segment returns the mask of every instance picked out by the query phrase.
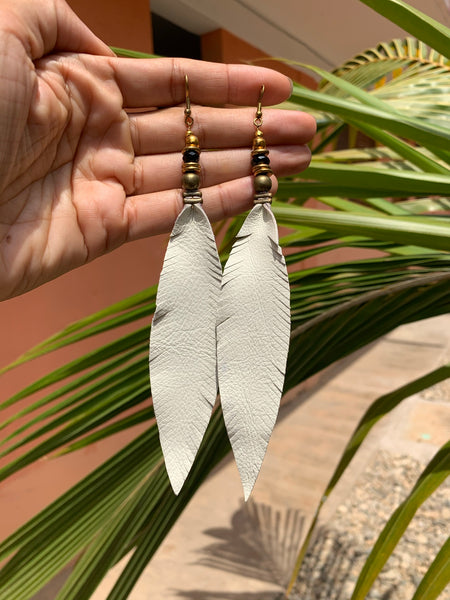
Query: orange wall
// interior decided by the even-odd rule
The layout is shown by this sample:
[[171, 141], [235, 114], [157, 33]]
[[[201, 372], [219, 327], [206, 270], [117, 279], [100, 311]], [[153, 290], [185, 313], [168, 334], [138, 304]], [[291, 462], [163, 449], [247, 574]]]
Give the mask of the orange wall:
[[[141, 290], [157, 282], [168, 236], [159, 236], [126, 245], [108, 255], [42, 286], [25, 295], [0, 303], [0, 329], [2, 336], [0, 347], [0, 368], [9, 363], [31, 347], [72, 322]], [[10, 478], [0, 485], [0, 540], [5, 537], [39, 510], [115, 452], [136, 435], [136, 429], [121, 434], [73, 454], [56, 460], [42, 460]], [[69, 0], [70, 5], [97, 35], [110, 45], [148, 52], [153, 50], [149, 0]], [[0, 401], [4, 401], [27, 384], [86, 351], [97, 346], [98, 340], [89, 340], [80, 348], [68, 348], [59, 354], [51, 354], [1, 376], [0, 385]], [[16, 411], [16, 406], [1, 414], [1, 420]], [[104, 343], [118, 334], [114, 332], [103, 337]], [[2, 430], [2, 437], [8, 433]]]
[[281, 62], [272, 60], [267, 54], [227, 31], [223, 29], [218, 29], [202, 36], [202, 58], [213, 62], [234, 63], [253, 62], [257, 65], [272, 68], [286, 75], [295, 81], [313, 89], [317, 87], [316, 81], [308, 75]]
[[149, 0], [67, 0], [71, 7], [96, 35], [109, 45], [129, 49], [150, 53], [153, 51], [150, 4]]

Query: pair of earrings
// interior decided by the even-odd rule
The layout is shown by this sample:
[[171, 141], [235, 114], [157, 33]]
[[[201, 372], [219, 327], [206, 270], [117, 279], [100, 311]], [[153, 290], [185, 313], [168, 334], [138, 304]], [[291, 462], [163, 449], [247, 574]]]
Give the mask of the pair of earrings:
[[199, 140], [192, 132], [193, 122], [190, 105], [188, 79], [186, 75], [185, 146], [183, 151], [182, 182], [184, 206], [175, 223], [168, 245], [159, 284], [150, 340], [150, 374], [154, 408], [167, 471], [174, 491], [178, 495], [191, 468], [209, 421], [219, 390], [225, 423], [247, 500], [257, 478], [276, 419], [283, 387], [290, 332], [289, 285], [285, 261], [278, 240], [277, 224], [271, 209], [271, 167], [263, 134], [261, 104], [264, 91], [261, 87], [254, 123], [256, 128], [251, 155], [251, 169], [254, 176], [254, 205], [237, 236], [223, 273], [210, 223], [202, 207], [202, 194], [200, 190]]

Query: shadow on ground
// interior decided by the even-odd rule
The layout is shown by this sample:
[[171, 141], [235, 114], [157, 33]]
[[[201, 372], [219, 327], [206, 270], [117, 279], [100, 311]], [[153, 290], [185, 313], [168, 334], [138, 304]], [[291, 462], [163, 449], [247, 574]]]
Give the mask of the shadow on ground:
[[[250, 502], [233, 514], [230, 528], [210, 529], [204, 532], [215, 540], [204, 548], [198, 564], [269, 584], [273, 589], [257, 593], [252, 591], [250, 580], [247, 591], [236, 592], [195, 590], [176, 591], [177, 597], [189, 600], [285, 600], [284, 592], [291, 577], [305, 528], [304, 517], [298, 510], [290, 509], [281, 511], [264, 504]], [[290, 600], [348, 600], [350, 588], [354, 586], [351, 570], [360, 553], [346, 536], [342, 537], [336, 530], [322, 527], [318, 529], [305, 558]], [[394, 600], [395, 589], [387, 591], [380, 600]]]
[[196, 590], [188, 592], [177, 592], [180, 598], [185, 598], [190, 600], [195, 598], [195, 600], [285, 600], [285, 595], [272, 591], [267, 592], [247, 593], [239, 592], [235, 593], [213, 592], [204, 592]]
[[[210, 529], [204, 532], [214, 540], [202, 550], [199, 564], [219, 570], [236, 574], [246, 578], [268, 583], [272, 585], [272, 589], [264, 592], [253, 593], [248, 591], [236, 592], [213, 591], [209, 592], [203, 590], [177, 591], [178, 597], [194, 600], [283, 600], [285, 596], [281, 591], [287, 582], [298, 551], [300, 541], [304, 531], [304, 517], [298, 510], [290, 509], [281, 511], [264, 504], [250, 501], [234, 514], [229, 528]], [[274, 588], [279, 587], [279, 592]]]
[[304, 518], [299, 511], [292, 509], [282, 511], [273, 509], [269, 506], [261, 503], [250, 502], [232, 515], [231, 528], [209, 529], [205, 533], [217, 541], [204, 548], [199, 563], [205, 566], [238, 574], [242, 576], [280, 585], [284, 585], [288, 580], [292, 566], [295, 562], [296, 556], [304, 528]]

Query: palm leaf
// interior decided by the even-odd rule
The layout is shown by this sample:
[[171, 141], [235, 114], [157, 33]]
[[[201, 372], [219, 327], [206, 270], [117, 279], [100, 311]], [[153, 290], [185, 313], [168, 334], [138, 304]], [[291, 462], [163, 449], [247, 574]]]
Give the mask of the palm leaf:
[[422, 12], [409, 5], [402, 0], [359, 0], [388, 19], [427, 44], [432, 48], [450, 59], [449, 46], [450, 30], [444, 25], [438, 22]]
[[408, 496], [395, 511], [383, 529], [365, 563], [357, 581], [351, 600], [364, 600], [367, 596], [371, 586], [392, 552], [417, 510], [423, 503], [450, 474], [450, 442], [447, 442], [437, 453], [426, 467]]
[[[384, 144], [395, 151], [400, 156], [404, 158], [414, 165], [426, 172], [448, 175], [449, 171], [447, 168], [411, 146], [400, 139], [385, 132], [376, 127], [366, 124], [359, 120], [347, 119], [348, 124], [358, 128], [361, 131], [376, 141]], [[349, 82], [348, 80], [327, 72], [315, 67], [303, 65], [314, 71], [333, 84], [336, 89], [358, 100], [363, 104], [376, 108], [401, 114], [396, 107], [393, 107], [392, 102], [388, 104], [376, 96], [370, 94]], [[423, 82], [419, 92], [423, 95]], [[446, 76], [450, 75], [450, 68]], [[408, 109], [411, 110], [410, 101]], [[450, 100], [450, 93], [447, 99]]]
[[[358, 129], [375, 140], [395, 149], [398, 154], [428, 172], [445, 172], [445, 167], [433, 158], [421, 156], [421, 151], [404, 142], [399, 138], [409, 138], [430, 148], [448, 163], [450, 159], [448, 152], [429, 145], [422, 131], [414, 131], [410, 126], [417, 126], [417, 118], [434, 126], [443, 127], [448, 136], [450, 119], [448, 111], [450, 100], [450, 63], [441, 55], [421, 42], [410, 38], [380, 44], [358, 55], [331, 73], [309, 65], [299, 65], [313, 70], [323, 77], [319, 90], [325, 97], [322, 102], [331, 108], [317, 113], [318, 105], [305, 88], [297, 87], [290, 102], [302, 104], [302, 97], [306, 106], [315, 111], [320, 130], [334, 123], [331, 129], [325, 129], [324, 139], [314, 150], [315, 155], [342, 130], [342, 124], [336, 119], [336, 115], [346, 123]], [[372, 115], [363, 110], [359, 115], [354, 108], [338, 101], [355, 100], [386, 113], [397, 114], [402, 121], [406, 115], [413, 117], [409, 123], [393, 124], [387, 118], [384, 122], [385, 132], [378, 127], [383, 121], [372, 122]], [[337, 100], [333, 107], [330, 97]]]
[[[407, 245], [411, 244], [431, 248], [436, 250], [447, 251], [450, 247], [450, 225], [444, 220], [412, 216], [408, 218], [381, 216], [368, 216], [355, 213], [350, 214], [301, 208], [280, 203], [274, 203], [274, 210], [277, 220], [281, 225], [293, 227], [305, 224], [313, 224], [337, 235], [359, 235], [379, 240], [392, 241]], [[288, 183], [281, 186], [280, 196], [291, 196], [304, 187], [300, 184]], [[316, 170], [328, 178], [338, 171], [328, 166]], [[342, 181], [346, 180], [350, 172], [346, 170], [342, 175]], [[356, 178], [360, 175], [356, 173]]]
[[290, 101], [294, 104], [311, 109], [315, 109], [327, 114], [331, 113], [335, 116], [331, 119], [325, 116], [317, 118], [323, 125], [347, 120], [362, 121], [370, 125], [384, 129], [400, 137], [417, 141], [426, 147], [446, 151], [448, 147], [449, 135], [448, 128], [441, 130], [438, 124], [428, 123], [416, 117], [411, 117], [403, 112], [391, 110], [386, 114], [382, 109], [359, 104], [354, 101], [307, 89], [295, 84]]
[[449, 82], [450, 64], [444, 57], [418, 40], [407, 38], [403, 40], [395, 39], [388, 43], [383, 43], [360, 54], [345, 63], [330, 74], [326, 74], [320, 86], [321, 92], [340, 97], [347, 97], [352, 94], [340, 82], [348, 83], [361, 89], [368, 91], [373, 98], [383, 100], [396, 110], [401, 111], [408, 110], [412, 115], [434, 123], [448, 126], [450, 119], [447, 108], [450, 101], [450, 86]]
[[447, 539], [431, 564], [419, 585], [412, 599], [413, 600], [435, 600], [444, 590], [450, 582], [450, 538]]
[[[61, 331], [35, 346], [9, 365], [0, 370], [0, 375], [8, 370], [28, 361], [66, 346], [110, 330], [153, 315], [156, 305], [156, 285], [149, 288], [131, 296], [91, 315], [71, 324]], [[4, 407], [3, 403], [0, 408]]]
[[[205, 476], [229, 449], [228, 440], [220, 413], [216, 411], [205, 439], [205, 443], [178, 499], [169, 492], [169, 483], [166, 476], [158, 480], [163, 463], [155, 424], [143, 434], [11, 536], [0, 545], [0, 559], [15, 553], [0, 574], [0, 599], [26, 600], [83, 549], [87, 549], [100, 533], [110, 531], [112, 536], [118, 525], [115, 519], [133, 519], [134, 504], [131, 497], [141, 489], [142, 483], [150, 473], [154, 484], [155, 494], [160, 493], [161, 503], [152, 511], [153, 501], [149, 501], [149, 513], [131, 542], [126, 536], [106, 561], [108, 566], [136, 545], [135, 553], [111, 598], [124, 598], [165, 535]], [[287, 372], [286, 389], [289, 389], [325, 366], [378, 337], [396, 325], [439, 314], [448, 310], [450, 299], [449, 281], [450, 272], [415, 279], [363, 294], [359, 298], [325, 311], [316, 318], [308, 319], [293, 331]], [[88, 569], [85, 574], [79, 576], [77, 585], [83, 586], [86, 578], [97, 577]], [[116, 512], [124, 502], [131, 512]]]
[[370, 406], [362, 417], [345, 448], [341, 458], [322, 496], [307, 534], [299, 552], [288, 587], [287, 593], [289, 594], [296, 582], [313, 533], [323, 507], [335, 487], [363, 442], [376, 423], [394, 409], [404, 400], [450, 377], [450, 364], [447, 364], [379, 398]]
[[161, 461], [161, 453], [156, 429], [152, 429], [139, 437], [23, 526], [0, 545], [0, 557], [4, 558], [15, 552], [14, 556], [0, 572], [0, 598], [29, 598], [92, 540], [96, 534], [108, 521], [111, 515], [126, 499], [143, 478]]

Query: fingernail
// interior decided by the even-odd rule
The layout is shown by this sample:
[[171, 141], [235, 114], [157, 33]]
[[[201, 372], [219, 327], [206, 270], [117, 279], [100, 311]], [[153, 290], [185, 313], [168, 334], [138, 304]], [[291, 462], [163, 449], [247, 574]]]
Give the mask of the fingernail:
[[293, 91], [294, 83], [292, 79], [293, 78], [288, 78], [290, 82], [291, 89], [290, 90], [290, 95], [291, 95]]

